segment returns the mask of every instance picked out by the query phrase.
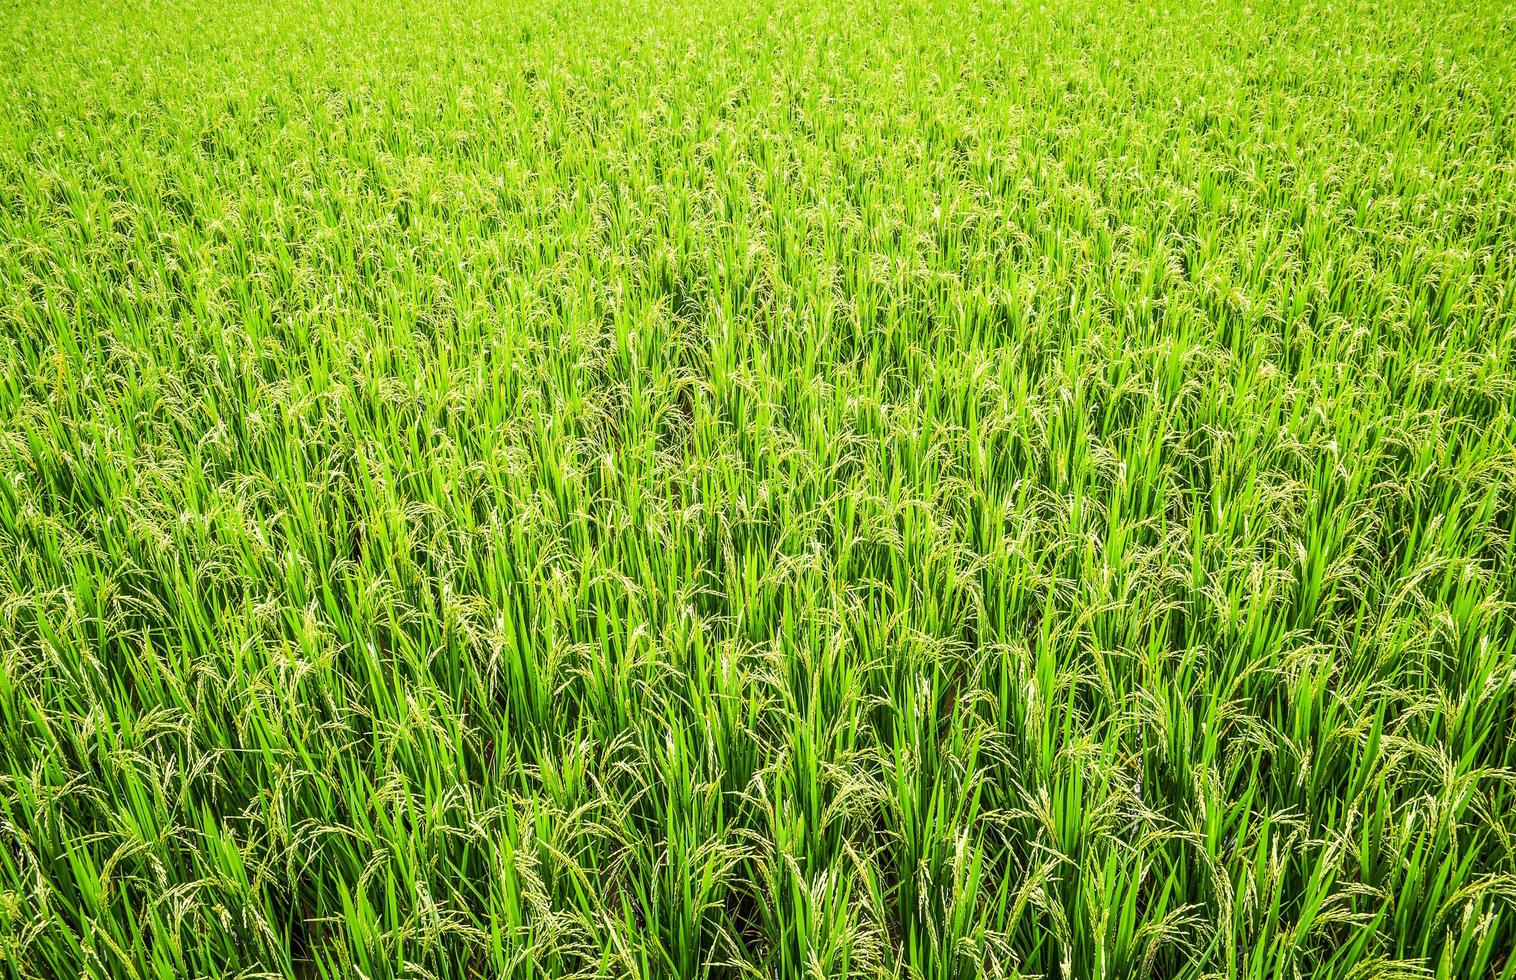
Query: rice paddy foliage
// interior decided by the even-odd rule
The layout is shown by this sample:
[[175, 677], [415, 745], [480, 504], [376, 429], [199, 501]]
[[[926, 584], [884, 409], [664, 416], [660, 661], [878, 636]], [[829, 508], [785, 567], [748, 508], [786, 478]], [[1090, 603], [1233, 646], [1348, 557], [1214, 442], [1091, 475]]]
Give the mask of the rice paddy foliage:
[[0, 967], [4, 977], [724, 978], [1516, 977], [1516, 519], [1516, 7], [1497, 2], [968, 3], [945, 0], [278, 4], [18, 0], [0, 10]]

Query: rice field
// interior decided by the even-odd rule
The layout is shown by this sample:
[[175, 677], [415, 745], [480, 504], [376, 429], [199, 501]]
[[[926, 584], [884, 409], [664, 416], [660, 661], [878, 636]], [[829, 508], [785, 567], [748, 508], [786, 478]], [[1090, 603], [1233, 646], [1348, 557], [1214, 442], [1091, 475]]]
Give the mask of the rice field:
[[0, 9], [0, 978], [688, 978], [1513, 980], [1516, 955], [1516, 6], [1496, 0], [1208, 0], [1184, 6], [1086, 0], [435, 1], [9, 0]]

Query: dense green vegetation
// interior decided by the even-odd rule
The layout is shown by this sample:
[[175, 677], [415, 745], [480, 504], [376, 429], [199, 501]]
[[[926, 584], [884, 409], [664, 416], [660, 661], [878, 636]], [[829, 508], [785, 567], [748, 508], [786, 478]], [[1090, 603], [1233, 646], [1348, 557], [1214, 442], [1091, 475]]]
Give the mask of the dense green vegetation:
[[11, 0], [0, 11], [0, 969], [4, 977], [613, 977], [1502, 978], [1516, 977], [1516, 10], [1499, 0], [1212, 3], [686, 2], [283, 4]]

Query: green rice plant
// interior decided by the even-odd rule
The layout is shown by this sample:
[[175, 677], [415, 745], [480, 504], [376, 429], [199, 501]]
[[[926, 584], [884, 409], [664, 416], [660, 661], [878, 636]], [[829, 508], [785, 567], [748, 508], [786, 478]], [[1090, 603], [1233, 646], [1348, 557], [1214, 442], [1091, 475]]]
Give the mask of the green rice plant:
[[938, 0], [379, 4], [18, 0], [0, 12], [0, 968], [4, 978], [918, 978], [1516, 979], [1516, 7], [1484, 0], [1454, 8], [1410, 0], [1157, 6]]

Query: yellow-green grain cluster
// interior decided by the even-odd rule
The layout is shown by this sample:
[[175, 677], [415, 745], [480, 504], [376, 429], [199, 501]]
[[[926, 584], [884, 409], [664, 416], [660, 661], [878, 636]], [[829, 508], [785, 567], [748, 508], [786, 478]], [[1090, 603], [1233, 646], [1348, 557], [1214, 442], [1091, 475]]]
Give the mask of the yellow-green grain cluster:
[[1218, 0], [1188, 4], [943, 0], [352, 0], [9, 0], [0, 7], [0, 977], [41, 978], [684, 978], [1512, 980], [1516, 963], [1516, 6], [1501, 0]]

